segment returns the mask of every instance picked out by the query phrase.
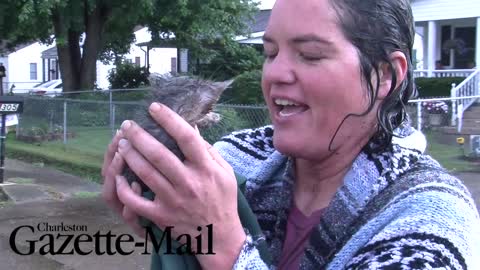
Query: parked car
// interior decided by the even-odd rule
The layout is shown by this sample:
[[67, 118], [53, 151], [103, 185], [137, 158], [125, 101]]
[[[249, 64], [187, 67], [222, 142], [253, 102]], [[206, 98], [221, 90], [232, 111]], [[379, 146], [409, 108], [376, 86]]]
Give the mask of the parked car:
[[54, 80], [52, 80], [45, 82], [33, 87], [30, 92], [30, 94], [35, 95], [43, 96], [54, 97], [62, 93], [63, 91], [62, 84], [62, 80], [58, 79]]

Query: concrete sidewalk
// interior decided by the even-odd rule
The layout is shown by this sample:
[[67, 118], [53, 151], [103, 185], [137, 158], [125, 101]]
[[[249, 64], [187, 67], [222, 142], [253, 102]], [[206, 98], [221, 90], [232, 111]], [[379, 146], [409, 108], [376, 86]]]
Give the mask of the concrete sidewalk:
[[[90, 270], [107, 269], [129, 270], [134, 269], [149, 269], [150, 255], [141, 254], [145, 248], [136, 248], [132, 245], [124, 245], [125, 249], [136, 251], [130, 255], [97, 255], [93, 254], [82, 256], [77, 254], [73, 255], [41, 255], [37, 252], [31, 255], [23, 256], [14, 253], [10, 244], [10, 237], [15, 228], [25, 225], [29, 225], [35, 228], [46, 223], [53, 226], [63, 224], [67, 226], [71, 225], [84, 226], [87, 231], [73, 232], [61, 232], [75, 235], [84, 234], [93, 235], [98, 232], [105, 234], [109, 232], [116, 235], [127, 234], [134, 236], [130, 230], [117, 216], [113, 214], [100, 197], [101, 186], [83, 179], [48, 168], [44, 168], [16, 160], [6, 160], [6, 180], [0, 189], [12, 200], [5, 202], [0, 202], [0, 269], [28, 270], [32, 269], [45, 270], [86, 269]], [[480, 208], [480, 173], [457, 173], [458, 178], [462, 179], [471, 192], [476, 201], [477, 208]], [[29, 240], [39, 239], [46, 232], [39, 232], [31, 233], [24, 230], [14, 241], [19, 248], [20, 252], [27, 252], [29, 248]], [[96, 244], [92, 243], [81, 243], [82, 250], [94, 250]], [[36, 252], [47, 243], [44, 239], [36, 244]], [[64, 241], [55, 239], [54, 242], [56, 251]], [[97, 248], [105, 250], [107, 245], [103, 241]], [[135, 242], [144, 241], [140, 238], [135, 236]], [[71, 243], [66, 250], [72, 249]], [[48, 232], [56, 235], [59, 232]]]
[[[134, 235], [126, 225], [115, 215], [106, 206], [100, 195], [101, 185], [49, 168], [43, 168], [19, 161], [13, 160], [6, 160], [6, 180], [1, 189], [11, 200], [0, 204], [0, 269], [28, 270], [32, 269], [45, 270], [87, 269], [91, 270], [102, 269], [117, 269], [121, 270], [142, 269], [149, 269], [151, 255], [141, 254], [145, 249], [134, 247], [133, 243], [126, 243], [122, 245], [125, 250], [135, 250], [131, 255], [97, 255], [93, 252], [89, 255], [41, 255], [36, 252], [31, 255], [18, 255], [13, 252], [9, 239], [16, 227], [28, 225], [35, 227], [35, 234], [24, 229], [15, 240], [20, 252], [27, 253], [29, 248], [29, 240], [38, 240], [44, 234], [48, 233], [57, 235], [57, 233], [78, 235], [83, 234], [93, 235], [97, 232], [104, 234], [110, 232], [115, 235], [128, 234], [135, 237], [135, 243], [144, 240]], [[82, 226], [87, 231], [67, 232], [39, 232], [37, 226], [46, 226], [45, 223], [51, 226], [61, 225], [62, 223], [66, 226], [73, 225]], [[95, 250], [95, 242], [81, 244], [82, 249], [86, 252]], [[49, 241], [43, 239], [35, 244], [37, 251]], [[55, 245], [54, 250], [58, 250], [65, 239], [52, 241]], [[106, 250], [106, 241], [102, 241], [98, 248], [102, 251]], [[72, 250], [73, 240], [65, 250]]]

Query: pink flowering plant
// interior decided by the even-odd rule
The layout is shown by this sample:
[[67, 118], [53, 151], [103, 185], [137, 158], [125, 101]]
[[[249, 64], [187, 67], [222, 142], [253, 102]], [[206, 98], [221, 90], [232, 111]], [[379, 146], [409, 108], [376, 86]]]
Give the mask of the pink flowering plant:
[[442, 101], [431, 101], [427, 102], [423, 102], [422, 106], [423, 105], [429, 114], [447, 114], [449, 110], [449, 108], [446, 102]]

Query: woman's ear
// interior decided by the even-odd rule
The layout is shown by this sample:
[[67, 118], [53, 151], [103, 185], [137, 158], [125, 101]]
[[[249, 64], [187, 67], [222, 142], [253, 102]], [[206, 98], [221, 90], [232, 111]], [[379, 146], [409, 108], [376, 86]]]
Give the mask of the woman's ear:
[[392, 72], [395, 72], [396, 78], [395, 89], [402, 83], [405, 78], [407, 71], [408, 67], [407, 60], [405, 54], [399, 51], [396, 51], [390, 54], [390, 61], [392, 64], [392, 69], [388, 64], [384, 63], [380, 64], [378, 78], [379, 76], [380, 85], [379, 83], [378, 99], [383, 99], [389, 94], [391, 86], [392, 86], [393, 80]]

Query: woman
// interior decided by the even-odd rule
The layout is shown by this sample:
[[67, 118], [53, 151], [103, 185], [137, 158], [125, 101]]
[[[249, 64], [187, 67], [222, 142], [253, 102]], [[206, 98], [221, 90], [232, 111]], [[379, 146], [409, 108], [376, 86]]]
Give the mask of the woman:
[[[473, 254], [480, 254], [479, 217], [473, 201], [465, 187], [428, 156], [422, 154], [425, 149], [424, 136], [410, 127], [406, 119], [404, 106], [414, 91], [411, 58], [414, 34], [413, 20], [408, 0], [277, 0], [264, 35], [265, 60], [262, 81], [263, 94], [274, 126], [236, 132], [210, 147], [195, 130], [164, 106], [153, 104], [150, 109], [152, 115], [177, 141], [188, 160], [183, 163], [131, 121], [126, 121], [106, 152], [103, 169], [105, 198], [137, 232], [142, 233], [137, 221], [138, 216], [147, 217], [160, 227], [173, 226], [175, 234], [196, 233], [198, 224], [213, 224], [216, 255], [196, 255], [203, 269], [265, 269], [273, 267], [284, 269], [422, 269], [432, 267], [447, 267], [455, 269], [480, 269]], [[247, 178], [245, 195], [260, 224], [263, 234], [253, 236], [243, 230], [236, 211], [236, 183], [233, 171]], [[151, 202], [140, 197], [138, 185], [129, 186], [120, 174], [125, 161], [158, 196]], [[273, 261], [267, 264], [259, 254], [257, 244], [264, 240], [267, 244]]]

